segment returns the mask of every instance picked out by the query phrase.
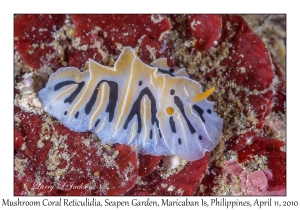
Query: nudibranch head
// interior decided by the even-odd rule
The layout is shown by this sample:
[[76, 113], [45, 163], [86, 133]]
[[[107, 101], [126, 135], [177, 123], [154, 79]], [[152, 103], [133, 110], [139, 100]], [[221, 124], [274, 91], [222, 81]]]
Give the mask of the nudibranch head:
[[207, 100], [208, 96], [212, 94], [215, 89], [211, 88], [203, 92], [202, 86], [188, 77], [185, 69], [167, 67], [167, 60], [162, 58], [148, 65], [141, 61], [130, 47], [125, 47], [114, 66], [104, 66], [90, 59], [87, 66], [88, 70], [82, 72], [73, 67], [62, 68], [51, 75], [45, 88], [39, 92], [39, 97], [45, 110], [53, 116], [57, 118], [66, 126], [72, 130], [80, 132], [85, 131], [90, 131], [94, 133], [105, 143], [118, 143], [138, 146], [138, 153], [156, 155], [177, 155], [187, 160], [196, 160], [202, 158], [206, 152], [214, 149], [220, 139], [223, 121], [213, 110], [214, 103]]

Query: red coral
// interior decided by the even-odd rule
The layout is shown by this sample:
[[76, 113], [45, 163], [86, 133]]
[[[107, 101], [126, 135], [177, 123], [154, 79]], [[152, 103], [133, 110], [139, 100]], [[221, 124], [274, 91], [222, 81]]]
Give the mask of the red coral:
[[158, 58], [162, 57], [166, 57], [166, 53], [165, 53], [169, 47], [164, 43], [161, 44], [161, 43], [156, 40], [152, 39], [147, 36], [143, 36], [141, 39], [139, 54], [138, 54], [140, 59], [144, 62], [146, 63], [150, 63], [157, 59]]
[[217, 178], [221, 175], [222, 171], [223, 171], [221, 167], [219, 167], [214, 164], [212, 164], [212, 166], [208, 169], [208, 173], [206, 173], [201, 182], [202, 188], [204, 188], [204, 190], [202, 192], [200, 187], [198, 188], [196, 193], [194, 194], [197, 195], [213, 195], [213, 189], [216, 185], [217, 187]]
[[160, 161], [161, 160], [161, 156], [143, 155], [139, 155], [139, 170], [138, 175], [141, 176], [145, 176], [149, 174], [154, 171], [156, 167]]
[[246, 134], [234, 137], [229, 140], [227, 144], [228, 146], [228, 150], [233, 149], [238, 155], [238, 162], [243, 163], [246, 167], [248, 160], [254, 161], [254, 155], [259, 156], [267, 156], [267, 167], [272, 171], [273, 177], [268, 180], [268, 191], [277, 191], [286, 188], [286, 176], [285, 178], [286, 170], [286, 153], [282, 151], [281, 147], [282, 147], [286, 144], [282, 141], [274, 139], [258, 137], [250, 133], [246, 133]]
[[48, 46], [54, 39], [52, 36], [53, 32], [59, 30], [63, 25], [67, 15], [18, 15], [15, 17], [14, 28], [14, 38], [15, 48], [19, 53], [23, 62], [35, 69], [40, 68], [45, 62], [52, 65], [56, 64], [60, 61], [58, 55], [52, 46]]
[[222, 23], [222, 19], [221, 15], [188, 15], [188, 22], [189, 28], [193, 36], [197, 37], [197, 42], [195, 46], [196, 49], [200, 51], [206, 51], [208, 50], [216, 44], [221, 35]]
[[[162, 35], [170, 29], [170, 23], [168, 19], [159, 15], [72, 15], [72, 18], [76, 27], [76, 37], [80, 37], [83, 44], [90, 44], [94, 42], [92, 34], [101, 37], [104, 41], [106, 47], [108, 48], [109, 52], [113, 54], [116, 44], [120, 43], [124, 46], [129, 46], [134, 47], [138, 44], [138, 40], [145, 35], [152, 39], [159, 40]], [[96, 29], [98, 26], [98, 31], [94, 33], [90, 33]]]
[[[256, 125], [256, 127], [261, 129], [262, 128], [266, 117], [270, 112], [272, 105], [272, 100], [274, 96], [272, 92], [272, 91], [265, 92], [267, 93], [256, 95], [250, 95], [248, 99], [250, 104], [252, 105], [252, 108], [255, 112], [255, 116], [258, 120], [258, 122]], [[246, 113], [246, 117], [248, 114], [249, 113]]]
[[18, 129], [14, 128], [14, 150], [16, 150], [20, 149], [23, 143], [24, 143], [24, 139], [22, 134], [21, 133]]
[[[15, 176], [15, 195], [28, 195], [32, 194], [55, 195], [119, 195], [124, 193], [134, 185], [137, 177], [137, 156], [130, 146], [124, 145], [116, 145], [111, 150], [106, 148], [88, 138], [90, 133], [77, 133], [71, 131], [60, 124], [56, 124], [50, 127], [41, 118], [36, 115], [30, 115], [17, 109], [16, 114], [21, 118], [20, 127], [26, 131], [27, 140], [25, 151], [19, 150], [16, 155]], [[49, 128], [47, 137], [39, 135], [44, 130]]]
[[92, 48], [85, 51], [81, 51], [71, 47], [70, 49], [66, 51], [66, 60], [69, 65], [72, 66], [76, 67], [80, 69], [83, 67], [88, 60], [89, 58], [93, 58], [96, 61], [100, 63], [102, 63], [102, 56], [101, 56], [96, 48]]
[[131, 190], [126, 193], [126, 195], [185, 195], [185, 196], [189, 195], [193, 195], [196, 191], [197, 187], [205, 173], [210, 156], [207, 152], [202, 159], [195, 161], [188, 162], [183, 170], [165, 179], [160, 174], [158, 171], [154, 171], [154, 172], [147, 176], [142, 177], [141, 182], [142, 180], [143, 184], [139, 186], [140, 185], [135, 185]]
[[[266, 115], [270, 112], [273, 95], [272, 91], [263, 92], [265, 90], [271, 86], [274, 76], [274, 72], [270, 56], [262, 40], [255, 34], [251, 30], [245, 21], [240, 16], [224, 16], [223, 21], [223, 30], [221, 40], [229, 39], [231, 45], [228, 57], [224, 59], [221, 63], [222, 66], [226, 66], [227, 68], [222, 75], [224, 83], [222, 85], [226, 87], [226, 83], [233, 81], [239, 86], [235, 91], [239, 91], [235, 94], [240, 97], [240, 101], [246, 106], [248, 102], [253, 107], [250, 109], [246, 109], [242, 110], [247, 117], [251, 110], [254, 111], [254, 115], [258, 121], [256, 124], [257, 128], [262, 128]], [[263, 91], [260, 93], [250, 93], [250, 91], [257, 91]]]
[[27, 195], [36, 194], [53, 195], [54, 191], [45, 188], [44, 186], [52, 186], [51, 183], [54, 180], [47, 175], [47, 167], [45, 163], [47, 158], [48, 151], [51, 147], [51, 141], [45, 141], [43, 148], [39, 148], [37, 143], [40, 139], [40, 135], [42, 127], [43, 120], [39, 116], [35, 115], [31, 115], [23, 112], [16, 108], [15, 111], [16, 115], [21, 119], [20, 126], [25, 133], [26, 139], [25, 150], [18, 150], [18, 151], [15, 157], [16, 158], [15, 165], [15, 173], [14, 171], [15, 181], [14, 185], [15, 187], [15, 195]]
[[227, 66], [229, 71], [223, 75], [227, 78], [232, 78], [236, 79], [237, 84], [244, 87], [254, 90], [256, 89], [260, 91], [270, 86], [274, 77], [274, 71], [272, 65], [271, 59], [267, 49], [262, 40], [255, 34], [251, 30], [245, 21], [239, 16], [224, 16], [223, 21], [223, 26], [222, 39], [229, 38], [232, 46], [230, 49], [230, 53], [227, 59], [225, 59], [220, 65]]
[[286, 81], [285, 74], [282, 67], [277, 63], [275, 62], [273, 62], [275, 68], [275, 72], [279, 79], [280, 84], [279, 85], [277, 89], [277, 91], [274, 97], [274, 106], [272, 107], [272, 111], [285, 113], [286, 94]]

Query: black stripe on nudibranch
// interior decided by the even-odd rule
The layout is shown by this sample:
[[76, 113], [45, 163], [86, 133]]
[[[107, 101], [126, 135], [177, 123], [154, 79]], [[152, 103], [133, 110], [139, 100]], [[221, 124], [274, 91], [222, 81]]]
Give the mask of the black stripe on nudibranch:
[[[64, 100], [64, 103], [70, 103], [70, 105], [81, 91], [85, 84], [85, 81], [81, 81], [83, 82], [77, 83], [78, 85], [74, 92], [68, 97]], [[69, 81], [65, 81], [65, 82], [58, 83], [54, 88], [58, 86], [58, 89], [62, 88], [64, 86], [76, 83], [76, 82], [68, 84], [64, 84], [63, 86], [59, 86], [59, 84], [64, 83]]]
[[194, 105], [192, 106], [195, 111], [197, 112], [201, 119], [204, 124], [205, 122], [205, 118], [204, 120], [203, 113], [204, 113], [203, 109], [196, 105]]
[[173, 89], [170, 90], [170, 95], [174, 95], [175, 94], [175, 90]]
[[158, 71], [164, 74], [167, 74], [173, 77], [175, 77], [175, 75], [170, 72], [171, 71], [160, 69], [158, 67]]
[[67, 111], [66, 112], [65, 110], [64, 115], [67, 115]]
[[97, 127], [100, 121], [100, 119], [98, 119], [95, 124], [95, 127]]
[[170, 68], [169, 71], [172, 73], [174, 73], [175, 69]]
[[118, 85], [117, 83], [113, 81], [101, 80], [97, 85], [95, 88], [93, 93], [90, 99], [86, 105], [85, 108], [85, 113], [88, 115], [93, 107], [97, 99], [98, 94], [99, 92], [99, 88], [102, 83], [105, 82], [109, 85], [110, 88], [109, 93], [109, 101], [107, 105], [106, 112], [110, 113], [109, 114], [109, 121], [110, 123], [113, 119], [117, 101], [118, 97]]
[[149, 136], [151, 140], [152, 138], [152, 136], [153, 134], [151, 129]]
[[176, 133], [176, 129], [175, 122], [173, 119], [173, 117], [171, 117], [169, 118], [169, 122], [172, 132], [175, 133]]
[[181, 138], [179, 138], [178, 141], [179, 145], [183, 144], [182, 143]]
[[[175, 72], [173, 71], [175, 70], [171, 71], [170, 71], [158, 68], [158, 72], [165, 74], [167, 74], [173, 77], [175, 77], [175, 75], [171, 73]], [[149, 65], [153, 67], [155, 66]], [[170, 68], [170, 70], [171, 70], [171, 69]]]
[[64, 87], [65, 86], [73, 84], [79, 84], [77, 82], [73, 81], [65, 81], [61, 82], [55, 85], [54, 87], [54, 91], [56, 91]]
[[134, 103], [133, 102], [132, 108], [124, 124], [124, 129], [127, 129], [129, 123], [133, 118], [136, 114], [137, 115], [138, 125], [138, 133], [140, 133], [142, 128], [141, 115], [140, 111], [141, 109], [141, 101], [144, 95], [147, 95], [151, 102], [151, 120], [152, 124], [156, 123], [157, 127], [159, 127], [159, 122], [156, 116], [157, 110], [156, 105], [156, 101], [153, 95], [148, 87], [145, 87], [140, 93], [138, 97]]
[[141, 86], [142, 85], [142, 81], [139, 81], [139, 84], [137, 85]]
[[210, 115], [212, 113], [211, 109], [207, 109], [207, 111]]
[[176, 104], [185, 120], [190, 130], [191, 134], [194, 134], [196, 131], [191, 123], [187, 117], [185, 113], [184, 106], [181, 100], [178, 96], [174, 96], [174, 103]]
[[202, 136], [200, 134], [199, 136], [199, 140], [202, 140]]
[[79, 111], [77, 111], [76, 115], [75, 113], [75, 118], [78, 118], [79, 114]]

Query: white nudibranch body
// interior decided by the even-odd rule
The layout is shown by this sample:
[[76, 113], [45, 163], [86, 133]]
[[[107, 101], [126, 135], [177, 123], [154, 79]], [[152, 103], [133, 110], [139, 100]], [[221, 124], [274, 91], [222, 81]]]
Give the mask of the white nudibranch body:
[[142, 154], [161, 155], [177, 155], [189, 161], [201, 159], [207, 151], [213, 150], [218, 143], [221, 135], [223, 121], [213, 110], [214, 103], [205, 99], [214, 91], [214, 87], [203, 92], [201, 85], [189, 78], [185, 69], [172, 69], [168, 67], [166, 58], [159, 59], [150, 65], [146, 65], [137, 57], [132, 48], [126, 46], [120, 55], [114, 66], [104, 66], [90, 59], [88, 63], [88, 71], [81, 72], [75, 67], [61, 68], [51, 75], [45, 88], [40, 91], [38, 95], [45, 111], [58, 119], [67, 127], [76, 132], [90, 131], [96, 134], [102, 142], [111, 144], [118, 143], [138, 146], [138, 152]]

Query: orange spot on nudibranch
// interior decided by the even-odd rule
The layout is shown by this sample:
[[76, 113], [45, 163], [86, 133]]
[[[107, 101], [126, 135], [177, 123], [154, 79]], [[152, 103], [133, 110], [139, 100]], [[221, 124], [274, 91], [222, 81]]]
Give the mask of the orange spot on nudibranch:
[[166, 111], [168, 115], [172, 115], [174, 113], [174, 109], [172, 107], [168, 107], [167, 106]]

